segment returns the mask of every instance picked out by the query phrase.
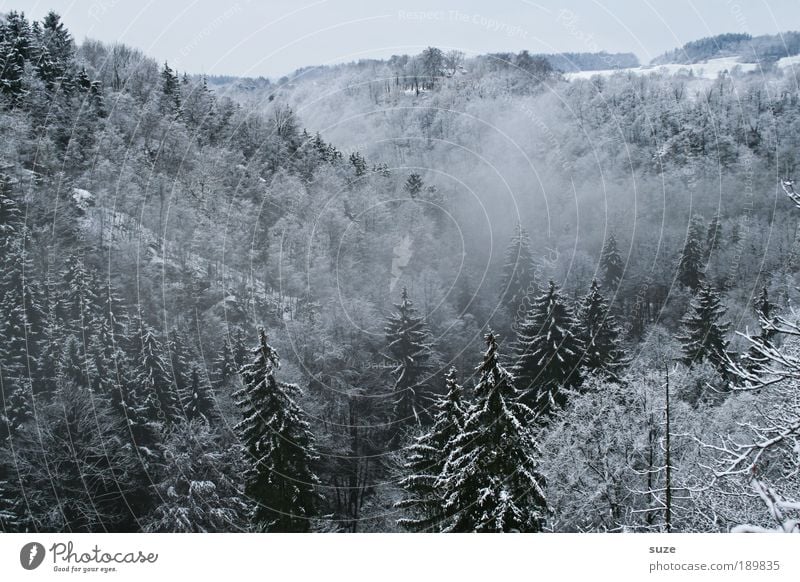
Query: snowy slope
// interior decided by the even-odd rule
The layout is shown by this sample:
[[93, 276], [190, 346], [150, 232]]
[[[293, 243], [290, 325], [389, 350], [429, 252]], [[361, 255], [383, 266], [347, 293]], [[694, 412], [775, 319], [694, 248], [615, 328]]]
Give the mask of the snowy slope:
[[[589, 79], [596, 75], [607, 76], [617, 73], [650, 74], [655, 73], [674, 75], [680, 73], [688, 74], [691, 72], [696, 78], [713, 79], [718, 77], [720, 73], [738, 68], [743, 73], [756, 71], [759, 65], [752, 63], [740, 63], [738, 57], [725, 57], [716, 59], [712, 59], [702, 63], [690, 64], [669, 64], [657, 66], [645, 66], [633, 68], [595, 71], [584, 71], [564, 74], [568, 80], [579, 79]], [[797, 57], [788, 57], [792, 59]]]

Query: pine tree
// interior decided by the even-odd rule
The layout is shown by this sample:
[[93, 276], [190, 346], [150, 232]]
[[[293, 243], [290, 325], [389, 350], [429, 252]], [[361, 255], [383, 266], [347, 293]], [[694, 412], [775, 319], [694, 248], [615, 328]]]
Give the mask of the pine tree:
[[721, 243], [722, 230], [721, 223], [721, 216], [717, 211], [713, 216], [708, 228], [706, 239], [706, 253], [709, 254], [717, 250]]
[[614, 234], [610, 233], [601, 253], [600, 266], [604, 272], [603, 285], [608, 289], [615, 289], [620, 282], [624, 273], [625, 266], [618, 249], [618, 244]]
[[526, 308], [525, 302], [526, 298], [531, 296], [534, 292], [536, 266], [531, 248], [530, 240], [527, 231], [518, 223], [505, 253], [505, 260], [503, 269], [501, 301], [515, 319], [517, 315], [524, 316], [520, 311]]
[[0, 334], [3, 340], [0, 346], [3, 365], [14, 367], [14, 373], [30, 376], [36, 368], [36, 349], [44, 319], [43, 305], [44, 299], [27, 250], [28, 242], [27, 230], [23, 228], [21, 233], [6, 248], [6, 254], [0, 261]]
[[579, 334], [579, 326], [571, 308], [565, 301], [555, 283], [551, 280], [547, 290], [535, 300], [524, 321], [520, 323], [517, 332], [517, 340], [514, 346], [514, 362], [513, 369], [519, 388], [525, 395], [526, 400], [540, 413], [547, 414], [566, 403], [560, 388], [577, 386], [580, 382], [579, 368], [584, 350]]
[[394, 398], [394, 416], [397, 429], [409, 421], [420, 422], [419, 402], [425, 389], [424, 383], [427, 378], [431, 353], [428, 331], [423, 317], [417, 315], [417, 311], [409, 297], [407, 289], [404, 287], [401, 293], [401, 300], [399, 304], [395, 304], [396, 312], [389, 316], [385, 329], [388, 355], [394, 365], [392, 373], [395, 379], [393, 390]]
[[137, 404], [143, 407], [147, 419], [151, 422], [158, 422], [169, 425], [178, 421], [182, 415], [179, 398], [168, 371], [168, 365], [164, 358], [162, 346], [153, 329], [142, 321], [140, 327], [140, 348], [135, 379]]
[[181, 109], [181, 103], [179, 81], [177, 73], [170, 68], [166, 61], [161, 72], [163, 102], [164, 106], [171, 114], [178, 114]]
[[31, 35], [30, 26], [23, 14], [11, 10], [5, 17], [5, 22], [0, 23], [0, 91], [9, 101], [11, 105], [16, 105], [25, 93], [25, 87], [23, 82], [25, 67], [25, 61], [30, 57]]
[[367, 171], [367, 165], [366, 161], [362, 155], [358, 152], [353, 152], [350, 156], [349, 160], [354, 169], [356, 177], [360, 177], [365, 175]]
[[468, 409], [463, 430], [453, 443], [451, 453], [435, 486], [441, 490], [444, 498], [442, 507], [445, 517], [442, 532], [537, 532], [542, 530], [547, 509], [543, 488], [545, 481], [538, 468], [538, 448], [530, 428], [533, 412], [519, 401], [520, 393], [514, 386], [512, 375], [501, 366], [498, 360], [496, 337], [490, 332], [486, 337], [487, 348], [482, 365], [478, 368], [479, 380], [475, 388], [475, 401]]
[[63, 347], [58, 366], [58, 382], [62, 383], [67, 382], [73, 385], [83, 388], [89, 388], [91, 380], [97, 375], [93, 367], [93, 363], [87, 356], [82, 342], [75, 335], [69, 334], [64, 342]]
[[703, 222], [701, 217], [697, 216], [692, 219], [687, 235], [686, 241], [678, 263], [678, 281], [693, 291], [698, 291], [704, 280], [703, 265], [705, 256], [703, 240]]
[[416, 198], [421, 191], [424, 185], [423, 181], [419, 173], [411, 173], [406, 181], [404, 185], [404, 189], [412, 199]]
[[233, 361], [237, 371], [247, 363], [250, 351], [246, 345], [245, 334], [242, 328], [238, 327], [234, 336], [233, 341], [231, 346]]
[[84, 335], [91, 333], [91, 329], [99, 313], [99, 303], [95, 292], [99, 287], [95, 273], [86, 268], [82, 259], [76, 255], [71, 255], [66, 262], [62, 277], [64, 285], [60, 303], [63, 317], [67, 322], [71, 331]]
[[7, 248], [11, 245], [21, 226], [21, 212], [13, 192], [10, 179], [4, 174], [0, 173], [0, 248], [5, 256]]
[[94, 358], [97, 375], [93, 388], [100, 393], [108, 396], [115, 407], [120, 404], [120, 393], [124, 384], [129, 381], [129, 368], [124, 347], [129, 321], [127, 317], [125, 308], [115, 289], [109, 280], [98, 293], [99, 312], [95, 334], [91, 341], [90, 352]]
[[719, 369], [723, 367], [726, 357], [727, 342], [725, 336], [728, 330], [729, 324], [722, 322], [726, 310], [721, 304], [719, 296], [709, 285], [702, 284], [695, 299], [691, 304], [689, 312], [682, 320], [683, 329], [682, 334], [677, 338], [682, 342], [683, 360], [688, 366], [707, 359]]
[[582, 302], [579, 313], [580, 337], [586, 351], [581, 363], [590, 371], [614, 377], [621, 366], [624, 355], [620, 347], [620, 339], [621, 331], [617, 324], [615, 316], [611, 312], [608, 303], [601, 293], [597, 281], [593, 280], [589, 292]]
[[49, 89], [59, 84], [66, 89], [69, 85], [70, 68], [74, 60], [74, 45], [72, 37], [62, 22], [59, 15], [51, 11], [43, 18], [41, 28], [36, 35], [35, 62], [37, 74]]
[[33, 408], [33, 389], [29, 379], [23, 377], [13, 378], [7, 378], [0, 367], [0, 444], [5, 445], [6, 439], [20, 431], [24, 425], [34, 419]]
[[184, 334], [173, 328], [170, 332], [168, 338], [168, 348], [171, 366], [171, 378], [175, 394], [184, 401], [190, 387], [191, 377], [190, 362], [192, 357], [188, 347], [188, 342]]
[[257, 504], [253, 517], [256, 528], [268, 532], [307, 532], [310, 526], [309, 520], [316, 515], [317, 497], [315, 490], [318, 480], [312, 469], [312, 463], [316, 460], [315, 441], [307, 421], [295, 400], [300, 393], [299, 386], [277, 381], [274, 374], [279, 366], [278, 355], [268, 342], [263, 328], [259, 333], [259, 345], [253, 351], [255, 360], [242, 369], [243, 388], [235, 393], [234, 397], [243, 414], [243, 419], [235, 428], [241, 434], [251, 465], [246, 474], [245, 494]]
[[404, 469], [407, 475], [399, 484], [405, 491], [405, 498], [397, 504], [397, 508], [408, 509], [411, 515], [397, 521], [400, 526], [412, 531], [435, 531], [444, 517], [441, 492], [435, 485], [442, 473], [446, 462], [450, 455], [453, 444], [464, 428], [465, 418], [465, 406], [462, 400], [462, 387], [457, 383], [455, 369], [451, 368], [446, 375], [446, 393], [435, 401], [433, 423], [429, 430], [416, 437], [408, 448]]
[[191, 370], [189, 389], [184, 404], [187, 419], [190, 421], [200, 419], [209, 424], [211, 424], [216, 417], [216, 406], [214, 396], [211, 388], [206, 381], [201, 375], [197, 366], [193, 366]]
[[236, 377], [240, 368], [236, 365], [233, 352], [233, 348], [229, 339], [226, 336], [221, 349], [213, 365], [214, 375], [217, 387], [220, 388], [226, 384], [230, 379]]

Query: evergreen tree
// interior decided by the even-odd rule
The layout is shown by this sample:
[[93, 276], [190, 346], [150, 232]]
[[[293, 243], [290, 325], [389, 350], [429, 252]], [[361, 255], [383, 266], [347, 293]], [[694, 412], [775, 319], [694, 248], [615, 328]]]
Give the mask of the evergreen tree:
[[186, 416], [189, 421], [200, 419], [209, 424], [211, 424], [216, 415], [216, 408], [214, 396], [211, 388], [202, 376], [197, 366], [193, 366], [191, 370], [190, 383], [184, 406]]
[[162, 346], [153, 329], [145, 323], [141, 321], [140, 334], [140, 347], [135, 380], [137, 405], [142, 406], [147, 419], [151, 422], [158, 422], [169, 425], [178, 421], [182, 415], [178, 396], [168, 370], [168, 365], [164, 358]]
[[93, 362], [90, 361], [86, 354], [83, 343], [74, 335], [70, 334], [65, 339], [58, 366], [58, 382], [67, 382], [73, 385], [83, 388], [89, 388], [91, 380], [97, 375], [93, 367]]
[[5, 247], [5, 254], [0, 259], [0, 335], [3, 339], [0, 343], [0, 361], [8, 378], [23, 377], [31, 378], [37, 369], [37, 359], [36, 354], [44, 321], [43, 294], [27, 250], [29, 239], [27, 230], [23, 227]]
[[601, 253], [600, 266], [604, 273], [603, 284], [608, 289], [615, 289], [620, 282], [624, 273], [625, 266], [619, 251], [617, 241], [614, 234], [610, 233]]
[[99, 285], [95, 273], [86, 268], [82, 259], [76, 255], [72, 255], [67, 259], [63, 274], [64, 287], [61, 302], [62, 317], [67, 321], [71, 331], [86, 336], [91, 335], [91, 330], [99, 313], [99, 303], [96, 295]]
[[496, 337], [490, 332], [486, 337], [487, 348], [482, 365], [478, 368], [479, 380], [475, 388], [475, 401], [468, 409], [463, 431], [458, 435], [452, 445], [452, 450], [441, 475], [435, 485], [443, 494], [444, 532], [537, 532], [542, 530], [547, 509], [544, 493], [544, 479], [538, 469], [538, 448], [530, 428], [533, 412], [519, 401], [520, 392], [514, 387], [513, 376], [499, 364]]
[[232, 378], [237, 377], [240, 367], [237, 367], [234, 357], [233, 350], [230, 340], [226, 336], [221, 349], [213, 365], [214, 375], [216, 380], [217, 386], [221, 388]]
[[69, 84], [70, 68], [74, 60], [74, 42], [69, 32], [61, 21], [60, 16], [51, 11], [43, 18], [41, 27], [36, 35], [35, 60], [35, 66], [38, 75], [50, 89], [57, 84], [61, 84], [66, 88]]
[[253, 349], [254, 361], [242, 369], [243, 388], [233, 395], [242, 411], [243, 419], [235, 428], [241, 435], [250, 463], [246, 476], [245, 494], [257, 504], [252, 518], [257, 529], [269, 532], [307, 532], [312, 518], [316, 515], [317, 497], [315, 490], [318, 480], [310, 465], [316, 460], [315, 441], [308, 422], [295, 400], [300, 393], [299, 386], [277, 381], [274, 374], [279, 366], [279, 356], [267, 342], [266, 333], [261, 329], [258, 348]]
[[720, 214], [718, 212], [713, 215], [707, 231], [706, 242], [706, 253], [710, 254], [718, 249], [722, 241], [721, 239], [722, 235], [721, 218]]
[[503, 269], [501, 301], [506, 307], [513, 317], [517, 317], [521, 310], [525, 310], [525, 298], [531, 296], [534, 290], [536, 266], [531, 248], [530, 240], [527, 231], [518, 223], [506, 251]]
[[233, 341], [231, 346], [233, 361], [237, 372], [246, 364], [249, 356], [249, 350], [246, 345], [245, 334], [242, 328], [238, 327], [234, 336]]
[[173, 114], [179, 114], [181, 107], [181, 101], [178, 74], [170, 68], [165, 61], [161, 74], [161, 87], [163, 98], [162, 102], [167, 111]]
[[0, 173], [0, 250], [2, 250], [4, 255], [18, 233], [21, 226], [21, 211], [14, 195], [9, 177], [4, 174]]
[[23, 428], [25, 424], [33, 420], [33, 389], [29, 379], [21, 377], [11, 379], [6, 377], [0, 366], [0, 445], [5, 446], [6, 439], [16, 434]]
[[416, 437], [408, 448], [404, 469], [407, 475], [400, 483], [405, 492], [405, 498], [397, 504], [397, 507], [409, 510], [411, 515], [398, 521], [399, 525], [411, 531], [435, 531], [444, 517], [441, 492], [436, 486], [436, 482], [442, 474], [445, 464], [451, 453], [453, 444], [464, 428], [465, 418], [465, 406], [462, 400], [462, 387], [457, 383], [455, 369], [451, 368], [446, 375], [446, 393], [434, 402], [433, 426], [421, 435]]
[[394, 398], [394, 416], [397, 428], [412, 420], [419, 424], [420, 420], [419, 402], [425, 389], [424, 385], [430, 368], [431, 350], [428, 331], [423, 317], [418, 315], [405, 287], [401, 293], [401, 302], [394, 307], [398, 310], [389, 316], [385, 329], [388, 355], [394, 364], [392, 374], [395, 379], [393, 390]]
[[682, 342], [683, 360], [688, 366], [707, 359], [720, 370], [724, 364], [728, 342], [724, 339], [730, 325], [722, 321], [726, 310], [721, 304], [719, 296], [709, 285], [702, 284], [695, 299], [691, 304], [689, 312], [682, 320], [683, 329], [682, 334], [677, 338]]
[[538, 412], [545, 414], [552, 412], [555, 407], [563, 406], [565, 400], [561, 391], [561, 387], [576, 387], [580, 382], [579, 368], [584, 351], [584, 347], [579, 335], [579, 325], [570, 306], [564, 300], [559, 289], [551, 280], [547, 290], [535, 300], [525, 319], [520, 324], [517, 331], [517, 340], [514, 346], [514, 362], [513, 369], [519, 388], [525, 395], [526, 401], [531, 403]]
[[404, 185], [404, 189], [412, 199], [416, 199], [422, 189], [424, 185], [423, 181], [419, 173], [411, 173], [406, 181]]
[[689, 228], [683, 250], [680, 256], [678, 267], [678, 281], [693, 291], [697, 291], [704, 281], [703, 264], [705, 256], [703, 239], [703, 223], [701, 217], [695, 216], [692, 220]]
[[108, 398], [114, 404], [119, 385], [123, 380], [125, 372], [125, 355], [121, 348], [111, 325], [107, 319], [102, 319], [93, 338], [89, 347], [89, 352], [92, 359], [92, 366], [95, 372], [91, 385], [92, 389]]
[[23, 81], [25, 70], [25, 62], [30, 57], [31, 45], [31, 28], [24, 15], [15, 11], [12, 11], [5, 15], [5, 21], [0, 24], [0, 91], [7, 98], [11, 105], [17, 105], [25, 93], [25, 88]]
[[244, 532], [249, 530], [249, 517], [252, 512], [251, 503], [244, 496], [241, 476], [245, 469], [241, 446], [224, 433], [217, 432], [205, 422], [188, 422], [178, 426], [169, 436], [164, 445], [166, 456], [170, 464], [157, 485], [159, 504], [151, 514], [145, 518], [143, 530], [150, 532], [183, 533], [228, 532]]
[[579, 313], [580, 333], [581, 340], [586, 350], [582, 362], [587, 369], [592, 372], [599, 372], [614, 377], [622, 363], [624, 355], [620, 347], [620, 339], [621, 331], [617, 324], [615, 316], [611, 312], [608, 303], [601, 293], [597, 281], [593, 280], [589, 292], [582, 302]]
[[[51, 400], [37, 405], [36, 430], [27, 431], [14, 440], [13, 463], [16, 478], [7, 482], [12, 494], [24, 502], [17, 505], [17, 531], [78, 532], [117, 531], [129, 529], [139, 508], [133, 501], [134, 482], [140, 478], [140, 467], [135, 455], [125, 439], [123, 426], [104, 398], [92, 393], [88, 388], [62, 383]], [[0, 456], [11, 455], [0, 447]], [[1, 465], [9, 459], [0, 459]]]
[[171, 378], [175, 394], [184, 401], [190, 388], [191, 376], [190, 363], [192, 356], [188, 348], [188, 342], [184, 334], [173, 328], [170, 332], [168, 338], [168, 347], [171, 365]]
[[367, 171], [367, 165], [366, 161], [363, 157], [359, 152], [353, 152], [350, 156], [349, 160], [354, 169], [356, 177], [360, 177], [365, 175]]

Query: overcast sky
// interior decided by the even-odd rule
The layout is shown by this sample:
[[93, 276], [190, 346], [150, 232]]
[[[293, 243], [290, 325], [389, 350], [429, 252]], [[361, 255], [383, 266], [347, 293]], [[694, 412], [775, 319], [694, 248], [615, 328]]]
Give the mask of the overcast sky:
[[532, 52], [635, 52], [644, 63], [660, 53], [691, 40], [724, 32], [776, 33], [800, 27], [800, 0], [559, 0], [397, 0], [230, 0], [226, 1], [192, 0], [0, 0], [0, 11], [21, 10], [36, 20], [52, 9], [59, 13], [78, 42], [88, 37], [108, 42], [121, 42], [139, 48], [160, 61], [169, 61], [175, 68], [192, 73], [279, 76], [303, 66], [419, 52], [424, 47], [458, 48], [469, 54], [527, 49]]

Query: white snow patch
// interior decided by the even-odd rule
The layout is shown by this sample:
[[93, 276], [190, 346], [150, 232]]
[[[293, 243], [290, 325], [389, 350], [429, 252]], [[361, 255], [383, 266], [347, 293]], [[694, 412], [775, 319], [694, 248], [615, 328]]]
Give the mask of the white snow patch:
[[94, 204], [94, 197], [89, 191], [82, 189], [77, 188], [73, 188], [72, 197], [77, 207], [84, 211], [88, 210], [88, 207]]
[[569, 80], [580, 79], [590, 79], [597, 75], [603, 77], [619, 73], [631, 73], [639, 75], [646, 75], [654, 73], [659, 73], [668, 75], [685, 74], [692, 74], [696, 77], [707, 79], [716, 79], [720, 73], [738, 68], [743, 73], [755, 71], [759, 66], [754, 63], [740, 63], [738, 57], [723, 57], [693, 64], [670, 64], [655, 66], [645, 66], [630, 68], [594, 71], [584, 71], [565, 73], [565, 78]]
[[787, 68], [795, 66], [800, 66], [800, 54], [786, 57], [779, 59], [776, 63], [777, 68]]

